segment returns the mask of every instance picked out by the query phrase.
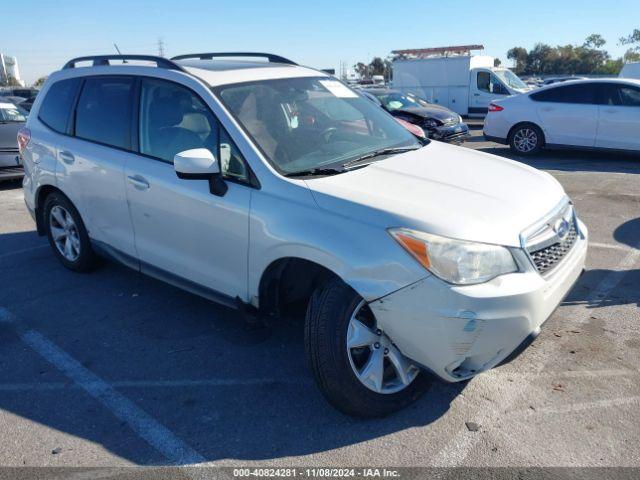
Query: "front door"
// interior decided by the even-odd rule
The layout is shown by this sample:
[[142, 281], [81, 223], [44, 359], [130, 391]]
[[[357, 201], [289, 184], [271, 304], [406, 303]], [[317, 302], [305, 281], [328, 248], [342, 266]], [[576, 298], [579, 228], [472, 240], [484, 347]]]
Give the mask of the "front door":
[[[203, 293], [198, 289], [205, 286], [213, 296], [220, 294], [229, 299], [246, 296], [249, 212], [252, 188], [248, 184], [248, 169], [239, 152], [213, 114], [197, 95], [182, 85], [158, 79], [142, 79], [140, 91], [138, 139], [140, 155], [134, 156], [127, 162], [125, 174], [127, 194], [142, 271], [176, 284]], [[207, 148], [215, 155], [227, 180], [228, 190], [223, 197], [210, 193], [208, 180], [180, 180], [174, 171], [173, 158], [176, 153], [193, 148]]]

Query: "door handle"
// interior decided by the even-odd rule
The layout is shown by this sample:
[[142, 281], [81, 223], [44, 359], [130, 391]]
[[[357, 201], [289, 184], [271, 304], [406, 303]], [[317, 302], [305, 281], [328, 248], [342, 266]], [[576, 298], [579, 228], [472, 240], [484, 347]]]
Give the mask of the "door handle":
[[554, 108], [550, 107], [544, 107], [546, 108], [541, 108], [541, 111], [545, 112], [549, 112], [554, 111]]
[[70, 165], [74, 163], [75, 159], [74, 155], [70, 152], [66, 151], [63, 151], [59, 152], [59, 158], [65, 163]]
[[479, 97], [481, 95], [478, 93], [474, 93], [475, 98], [476, 97]]
[[135, 176], [128, 176], [127, 178], [128, 182], [132, 184], [136, 189], [142, 190], [149, 189], [150, 185], [146, 179], [138, 175], [133, 175]]

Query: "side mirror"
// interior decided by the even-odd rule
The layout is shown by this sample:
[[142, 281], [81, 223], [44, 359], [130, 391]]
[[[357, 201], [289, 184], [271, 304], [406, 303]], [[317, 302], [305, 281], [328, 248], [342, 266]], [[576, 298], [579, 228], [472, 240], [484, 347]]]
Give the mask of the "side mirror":
[[222, 177], [220, 170], [220, 165], [211, 151], [204, 148], [186, 150], [178, 153], [174, 157], [174, 168], [178, 177], [187, 180], [208, 180], [211, 193], [218, 196], [224, 196], [228, 188]]

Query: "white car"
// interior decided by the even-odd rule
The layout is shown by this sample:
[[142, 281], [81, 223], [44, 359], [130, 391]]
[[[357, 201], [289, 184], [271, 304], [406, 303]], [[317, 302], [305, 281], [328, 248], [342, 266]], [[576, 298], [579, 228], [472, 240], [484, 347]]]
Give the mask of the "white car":
[[484, 135], [489, 140], [509, 145], [515, 153], [523, 155], [536, 154], [545, 147], [593, 148], [632, 151], [640, 151], [640, 80], [610, 78], [593, 80], [568, 81], [491, 103], [484, 125]]
[[[381, 416], [411, 403], [427, 387], [429, 371], [448, 382], [462, 381], [497, 365], [535, 334], [582, 274], [587, 248], [587, 231], [559, 183], [549, 175], [522, 164], [467, 149], [417, 139], [380, 108], [329, 75], [264, 53], [269, 62], [223, 60], [228, 54], [198, 54], [169, 59], [142, 56], [90, 57], [93, 66], [80, 67], [77, 59], [49, 77], [19, 138], [25, 167], [24, 191], [26, 203], [41, 235], [47, 235], [56, 256], [69, 270], [86, 271], [95, 266], [98, 255], [112, 258], [135, 269], [251, 315], [277, 317], [285, 305], [306, 302], [305, 341], [310, 366], [322, 392], [340, 410], [358, 416]], [[112, 66], [111, 59], [129, 62]]]

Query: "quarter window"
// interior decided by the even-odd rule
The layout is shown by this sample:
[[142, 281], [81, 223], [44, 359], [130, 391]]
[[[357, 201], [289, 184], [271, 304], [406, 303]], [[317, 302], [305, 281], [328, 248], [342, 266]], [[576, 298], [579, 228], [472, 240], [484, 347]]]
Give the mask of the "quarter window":
[[622, 85], [619, 89], [621, 100], [622, 106], [633, 106], [637, 107], [640, 106], [640, 89], [632, 87], [626, 86], [622, 87]]
[[49, 88], [43, 101], [38, 113], [38, 118], [46, 125], [50, 128], [60, 133], [67, 133], [70, 115], [78, 88], [80, 84], [80, 78], [73, 78], [56, 82]]
[[140, 153], [172, 163], [175, 155], [181, 151], [198, 148], [205, 148], [211, 151], [219, 161], [222, 174], [227, 178], [248, 181], [248, 171], [246, 164], [239, 151], [217, 119], [199, 97], [188, 89], [172, 82], [154, 79], [143, 79], [141, 88], [139, 126], [139, 137]]
[[80, 138], [120, 148], [129, 149], [130, 143], [131, 95], [133, 87], [133, 79], [128, 77], [92, 77], [85, 80], [76, 111], [75, 134]]

